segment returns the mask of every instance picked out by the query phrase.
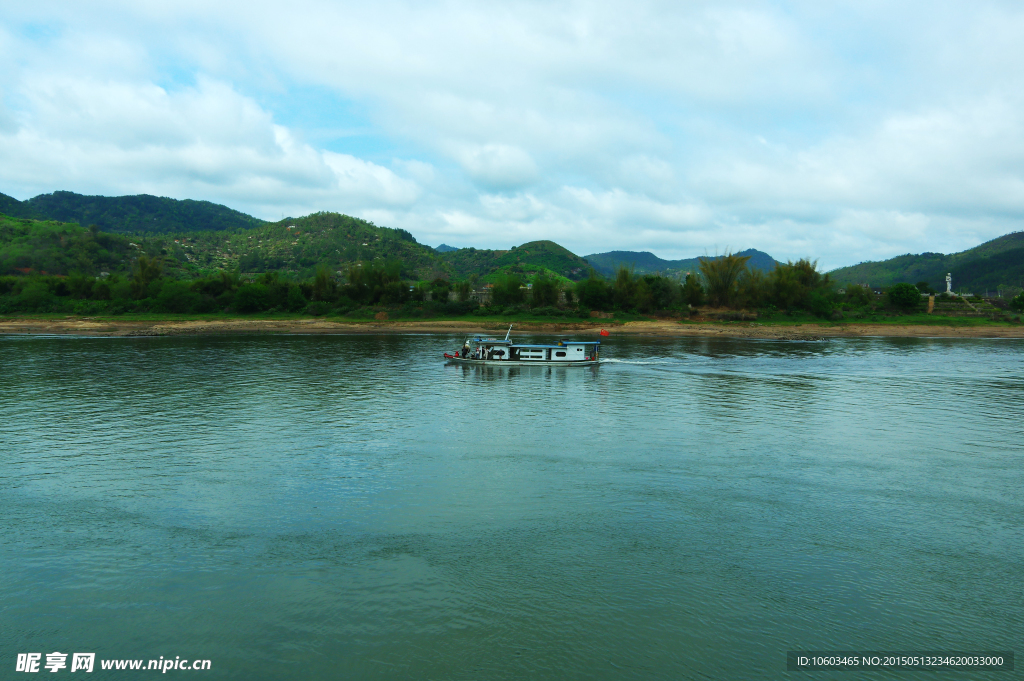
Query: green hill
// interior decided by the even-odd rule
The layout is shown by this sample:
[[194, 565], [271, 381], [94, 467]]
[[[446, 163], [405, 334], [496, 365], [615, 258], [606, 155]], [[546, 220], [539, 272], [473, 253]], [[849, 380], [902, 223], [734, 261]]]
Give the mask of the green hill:
[[312, 273], [317, 266], [324, 265], [333, 270], [346, 270], [350, 265], [377, 260], [400, 260], [403, 264], [403, 275], [415, 279], [431, 279], [446, 273], [447, 268], [433, 248], [418, 243], [410, 233], [404, 230], [377, 226], [364, 220], [336, 213], [320, 212], [300, 218], [290, 218], [226, 237], [233, 252], [238, 255], [237, 266], [243, 272], [261, 272], [275, 270]]
[[131, 253], [137, 249], [126, 237], [86, 229], [77, 224], [16, 218], [0, 215], [0, 275], [31, 274], [35, 273], [65, 275], [75, 271], [96, 277], [101, 271], [114, 272], [127, 270]]
[[446, 274], [448, 268], [431, 248], [417, 243], [411, 234], [403, 230], [378, 227], [368, 222], [336, 213], [319, 213], [236, 231], [194, 231], [170, 234], [119, 235], [82, 227], [78, 224], [0, 216], [0, 274], [25, 274], [32, 273], [67, 274], [73, 271], [94, 275], [101, 271], [126, 271], [133, 256], [143, 254], [163, 258], [166, 271], [173, 276], [187, 278], [204, 275], [223, 269], [255, 274], [273, 270], [308, 278], [321, 265], [342, 273], [359, 262], [399, 260], [403, 263], [403, 275], [411, 279], [429, 279]]
[[298, 218], [289, 218], [249, 229], [226, 232], [205, 231], [151, 236], [146, 239], [148, 250], [154, 244], [195, 274], [204, 274], [218, 269], [237, 270], [244, 274], [251, 274], [276, 271], [302, 278], [312, 276], [318, 267], [324, 266], [333, 271], [347, 272], [348, 267], [361, 262], [399, 260], [403, 263], [403, 276], [412, 279], [429, 279], [446, 274], [448, 269], [432, 248], [418, 243], [406, 230], [379, 227], [361, 219], [336, 213], [321, 212]]
[[252, 228], [265, 222], [225, 206], [205, 201], [181, 200], [145, 195], [114, 197], [86, 196], [66, 191], [58, 191], [51, 194], [43, 194], [24, 201], [0, 194], [0, 213], [16, 217], [77, 223], [84, 226], [94, 224], [106, 232], [145, 234], [165, 234], [190, 231], [219, 231]]
[[474, 274], [486, 282], [502, 274], [514, 274], [527, 277], [543, 274], [573, 281], [583, 279], [589, 275], [590, 268], [587, 261], [552, 241], [541, 240], [527, 243], [509, 250], [497, 250], [464, 248], [439, 254], [440, 258], [451, 268], [452, 276], [458, 279], [465, 279]]
[[867, 262], [835, 270], [830, 273], [834, 281], [843, 284], [868, 284], [874, 287], [885, 287], [898, 283], [917, 283], [926, 280], [935, 290], [945, 290], [945, 274], [951, 273], [955, 290], [963, 290], [977, 293], [1004, 287], [1022, 287], [1024, 283], [1024, 232], [1013, 232], [962, 252], [946, 255], [938, 253], [909, 254], [878, 262]]
[[[664, 260], [649, 252], [619, 251], [611, 252], [588, 255], [586, 259], [598, 272], [607, 277], [613, 277], [620, 266], [632, 267], [637, 274], [661, 273], [669, 275], [698, 271], [700, 258], [693, 258], [677, 260]], [[778, 262], [768, 254], [754, 249], [747, 249], [736, 254], [749, 257], [748, 266], [767, 272], [775, 268]]]

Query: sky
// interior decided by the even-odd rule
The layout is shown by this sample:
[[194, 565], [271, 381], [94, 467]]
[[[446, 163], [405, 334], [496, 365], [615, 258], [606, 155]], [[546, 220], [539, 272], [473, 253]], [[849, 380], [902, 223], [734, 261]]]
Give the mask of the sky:
[[87, 3], [5, 0], [0, 6], [0, 192], [22, 199], [57, 190], [112, 196], [140, 193], [214, 201], [270, 221], [326, 209], [409, 230], [422, 244], [501, 249], [536, 239], [552, 239], [580, 255], [616, 250], [645, 250], [670, 259], [756, 248], [783, 260], [810, 257], [826, 269], [913, 252], [956, 252], [1023, 227], [1024, 206], [1024, 4], [1017, 2], [684, 2], [327, 2], [91, 1]]

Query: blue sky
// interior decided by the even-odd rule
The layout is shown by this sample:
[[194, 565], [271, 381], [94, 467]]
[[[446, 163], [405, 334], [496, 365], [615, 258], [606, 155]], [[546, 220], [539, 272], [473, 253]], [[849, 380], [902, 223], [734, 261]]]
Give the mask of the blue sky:
[[144, 193], [215, 201], [267, 219], [331, 209], [409, 230], [423, 243], [499, 248], [548, 237], [581, 254], [614, 250], [650, 250], [667, 259], [755, 247], [782, 259], [810, 256], [826, 269], [911, 252], [952, 252], [1021, 228], [1024, 205], [1024, 11], [1020, 3], [622, 2], [415, 2], [60, 2], [6, 0], [0, 10], [0, 192], [22, 199], [59, 189], [107, 195]]

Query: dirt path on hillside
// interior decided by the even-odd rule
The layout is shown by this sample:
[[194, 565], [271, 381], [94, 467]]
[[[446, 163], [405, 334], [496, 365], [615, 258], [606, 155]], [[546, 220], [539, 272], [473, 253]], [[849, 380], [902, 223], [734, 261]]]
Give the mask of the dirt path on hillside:
[[[504, 334], [507, 325], [467, 321], [394, 321], [346, 322], [315, 318], [295, 320], [260, 320], [256, 319], [139, 321], [123, 319], [67, 317], [63, 319], [0, 318], [0, 334], [45, 334], [117, 337], [232, 334], [365, 334], [398, 333], [462, 334], [472, 333]], [[665, 320], [628, 322], [623, 324], [589, 322], [541, 323], [517, 323], [513, 333], [574, 333], [580, 335], [597, 335], [603, 327], [613, 334], [758, 338], [792, 340], [811, 340], [838, 337], [1024, 338], [1024, 326], [957, 327], [953, 326], [865, 324], [807, 324], [786, 326], [747, 322], [723, 323], [687, 323]]]

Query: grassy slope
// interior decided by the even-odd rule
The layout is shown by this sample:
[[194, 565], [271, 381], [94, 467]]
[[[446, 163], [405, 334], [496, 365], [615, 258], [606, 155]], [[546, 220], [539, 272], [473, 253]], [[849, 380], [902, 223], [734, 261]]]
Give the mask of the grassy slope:
[[514, 274], [531, 277], [541, 273], [567, 280], [579, 280], [587, 277], [590, 269], [588, 263], [582, 258], [553, 242], [544, 240], [527, 243], [507, 251], [464, 248], [439, 255], [451, 268], [453, 276], [458, 279], [468, 278], [472, 274], [477, 274], [484, 281], [489, 281], [501, 274]]
[[946, 273], [952, 273], [954, 286], [957, 290], [968, 289], [976, 293], [1006, 285], [1020, 286], [1024, 278], [1024, 232], [1015, 232], [984, 243], [974, 248], [955, 254], [926, 253], [918, 255], [905, 255], [879, 262], [869, 262], [834, 270], [831, 274], [833, 279], [840, 283], [867, 283], [873, 286], [888, 286], [900, 282], [914, 283], [926, 281], [937, 290], [944, 290]]

